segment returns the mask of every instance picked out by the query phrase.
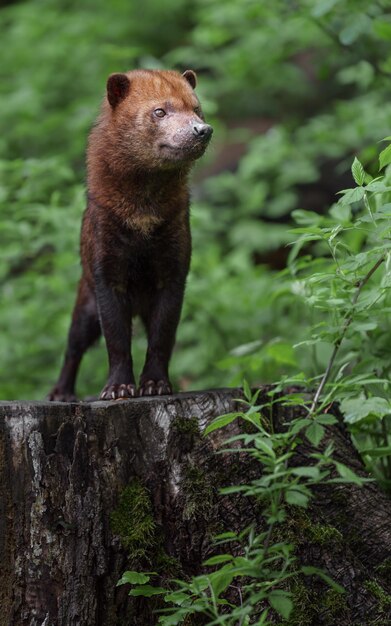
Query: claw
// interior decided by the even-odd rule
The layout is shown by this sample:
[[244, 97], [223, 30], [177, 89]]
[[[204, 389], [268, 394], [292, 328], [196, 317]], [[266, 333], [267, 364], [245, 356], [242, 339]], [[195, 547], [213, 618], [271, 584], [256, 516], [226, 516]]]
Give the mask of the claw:
[[55, 402], [77, 402], [77, 399], [74, 393], [69, 393], [65, 391], [62, 391], [56, 388], [54, 388], [46, 397], [47, 402], [48, 401]]
[[125, 399], [131, 397], [135, 397], [135, 385], [123, 383], [119, 384], [114, 383], [106, 386], [102, 391], [100, 395], [100, 400], [110, 400]]
[[134, 385], [127, 385], [127, 387], [126, 387], [128, 392], [131, 397], [135, 397], [136, 393], [136, 389]]
[[152, 396], [157, 395], [161, 396], [164, 395], [168, 395], [172, 393], [172, 389], [170, 383], [165, 380], [147, 380], [140, 385], [139, 390], [139, 396]]

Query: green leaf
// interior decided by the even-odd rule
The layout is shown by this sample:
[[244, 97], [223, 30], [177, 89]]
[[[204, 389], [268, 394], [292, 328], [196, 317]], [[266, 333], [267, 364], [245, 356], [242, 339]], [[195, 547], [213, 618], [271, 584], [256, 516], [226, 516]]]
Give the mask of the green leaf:
[[314, 17], [321, 17], [331, 11], [331, 9], [341, 0], [318, 0], [315, 5], [311, 12]]
[[359, 161], [356, 156], [351, 167], [352, 174], [354, 179], [357, 184], [358, 185], [362, 186], [365, 180], [365, 171], [360, 161]]
[[376, 179], [375, 180], [369, 183], [366, 188], [366, 191], [369, 191], [373, 193], [381, 193], [386, 192], [391, 190], [390, 186], [385, 184], [382, 180]]
[[261, 340], [257, 340], [250, 342], [237, 346], [230, 351], [230, 354], [236, 357], [239, 357], [251, 354], [257, 351], [262, 347], [263, 341]]
[[382, 39], [389, 40], [391, 39], [391, 24], [388, 20], [384, 19], [379, 19], [374, 21], [373, 28], [374, 26], [374, 31], [378, 37]]
[[355, 42], [361, 35], [370, 31], [372, 24], [372, 22], [368, 15], [364, 13], [349, 13], [349, 20], [339, 34], [339, 39], [343, 45], [348, 46]]
[[339, 204], [352, 204], [360, 201], [364, 197], [365, 191], [364, 187], [359, 186], [359, 187], [344, 190], [338, 193], [344, 194], [339, 200]]
[[391, 162], [391, 145], [389, 145], [382, 151], [381, 152], [379, 156], [379, 167], [380, 171], [382, 169]]
[[276, 455], [272, 447], [272, 442], [268, 439], [260, 437], [257, 437], [255, 441], [255, 447], [260, 450], [264, 452], [265, 454], [271, 458], [275, 459]]
[[320, 425], [315, 419], [310, 426], [306, 429], [305, 434], [308, 440], [317, 448], [324, 435], [325, 430], [321, 424]]
[[346, 465], [339, 462], [335, 462], [335, 465], [338, 472], [341, 477], [342, 478], [347, 481], [347, 482], [356, 484], [361, 485], [363, 484], [363, 480], [348, 467]]
[[245, 380], [243, 380], [243, 385], [242, 383], [243, 391], [244, 395], [246, 400], [250, 402], [252, 397], [252, 394], [251, 389], [247, 381]]
[[316, 226], [321, 223], [323, 219], [320, 214], [313, 211], [307, 211], [300, 209], [294, 210], [291, 214], [296, 223], [306, 226], [306, 225], [311, 226], [315, 225]]
[[188, 614], [193, 612], [190, 610], [185, 609], [176, 611], [173, 615], [160, 616], [158, 623], [162, 626], [177, 626], [183, 624], [184, 620]]
[[205, 575], [201, 575], [194, 578], [193, 578], [191, 583], [189, 584], [189, 588], [193, 593], [198, 594], [202, 591], [208, 588], [209, 584], [209, 577]]
[[332, 425], [338, 422], [337, 418], [333, 415], [329, 414], [325, 414], [321, 415], [317, 415], [316, 420], [318, 423], [326, 425]]
[[[259, 620], [253, 624], [255, 625], [253, 626], [264, 626], [269, 623], [267, 620], [269, 613], [269, 608], [268, 608], [261, 612], [262, 613]], [[248, 617], [244, 619], [248, 620], [243, 623], [243, 626], [249, 626], [250, 622]]]
[[237, 485], [239, 486], [234, 486], [224, 487], [219, 490], [221, 494], [225, 495], [229, 495], [234, 493], [247, 492], [248, 488], [250, 488], [246, 485], [242, 485], [244, 486]]
[[230, 531], [223, 533], [219, 534], [214, 537], [215, 540], [233, 540], [237, 539], [237, 534], [231, 531]]
[[297, 467], [292, 470], [292, 474], [293, 474], [300, 477], [306, 477], [315, 479], [319, 478], [320, 472], [318, 467], [314, 466], [304, 466], [300, 467]]
[[385, 446], [383, 447], [371, 448], [367, 448], [360, 450], [361, 454], [364, 454], [372, 457], [373, 458], [381, 458], [391, 456], [391, 446]]
[[337, 583], [329, 576], [322, 570], [316, 567], [312, 566], [302, 566], [300, 569], [304, 575], [316, 575], [320, 577], [336, 591], [339, 593], [345, 593], [345, 589]]
[[351, 207], [347, 204], [341, 204], [337, 203], [330, 210], [330, 215], [339, 223], [345, 224], [350, 222], [352, 215]]
[[290, 428], [290, 433], [295, 434], [299, 432], [305, 427], [311, 424], [312, 420], [309, 418], [300, 418], [291, 423]]
[[232, 561], [233, 557], [232, 555], [228, 554], [221, 554], [223, 555], [218, 555], [210, 558], [205, 561], [204, 561], [203, 565], [207, 566], [211, 566], [216, 565], [230, 561]]
[[229, 413], [225, 415], [218, 417], [211, 422], [206, 428], [203, 435], [206, 435], [229, 424], [242, 414], [235, 411], [235, 413]]
[[191, 597], [189, 594], [185, 593], [182, 591], [176, 591], [170, 593], [163, 597], [165, 602], [170, 602], [177, 605], [181, 606], [184, 602], [189, 601]]
[[212, 588], [217, 598], [223, 591], [225, 591], [232, 581], [235, 575], [231, 568], [223, 568], [210, 575], [209, 578]]
[[[133, 584], [142, 585], [146, 583], [150, 580], [150, 575], [133, 571], [126, 571], [118, 582], [117, 586], [128, 583]], [[149, 574], [154, 574], [153, 572]]]
[[291, 613], [293, 608], [293, 604], [290, 598], [290, 594], [281, 590], [275, 590], [270, 593], [268, 597], [269, 602], [273, 609], [277, 611], [284, 619], [288, 619]]
[[271, 357], [278, 363], [296, 366], [297, 364], [297, 360], [295, 356], [294, 351], [291, 344], [280, 342], [276, 342], [269, 344], [266, 348], [266, 353]]
[[370, 416], [382, 417], [391, 413], [391, 405], [389, 401], [384, 398], [376, 396], [365, 398], [361, 396], [357, 398], [346, 398], [341, 401], [341, 410], [344, 415], [344, 418], [347, 423], [352, 424], [356, 423]]
[[130, 590], [129, 595], [132, 596], [139, 596], [150, 597], [156, 595], [160, 595], [168, 593], [166, 589], [159, 587], [155, 587], [148, 585], [144, 585]]
[[309, 497], [304, 493], [298, 489], [288, 489], [285, 494], [285, 499], [287, 503], [292, 505], [299, 506], [306, 508], [308, 504]]

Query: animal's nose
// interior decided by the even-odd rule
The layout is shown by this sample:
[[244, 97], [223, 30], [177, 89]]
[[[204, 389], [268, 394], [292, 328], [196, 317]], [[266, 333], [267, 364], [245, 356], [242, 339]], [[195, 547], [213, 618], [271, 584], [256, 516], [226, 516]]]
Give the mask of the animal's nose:
[[206, 140], [210, 139], [211, 136], [213, 132], [213, 128], [209, 125], [204, 123], [194, 123], [193, 128], [193, 134], [197, 137], [202, 138], [200, 139]]

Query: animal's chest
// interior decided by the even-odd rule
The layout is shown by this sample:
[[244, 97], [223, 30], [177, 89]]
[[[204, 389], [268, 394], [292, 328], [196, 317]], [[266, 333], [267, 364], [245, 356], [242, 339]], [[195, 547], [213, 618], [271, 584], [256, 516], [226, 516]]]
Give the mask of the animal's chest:
[[175, 270], [175, 247], [169, 242], [165, 241], [158, 237], [148, 236], [141, 237], [123, 236], [117, 243], [116, 249], [114, 253], [117, 272], [117, 276], [123, 287], [130, 291], [140, 292], [154, 290], [164, 287], [169, 280]]

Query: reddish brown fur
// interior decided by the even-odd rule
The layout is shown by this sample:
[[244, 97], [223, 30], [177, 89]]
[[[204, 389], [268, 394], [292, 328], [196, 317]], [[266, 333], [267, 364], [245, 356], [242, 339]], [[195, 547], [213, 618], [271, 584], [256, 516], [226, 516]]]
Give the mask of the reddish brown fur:
[[108, 81], [108, 94], [103, 103], [101, 113], [90, 135], [88, 147], [88, 204], [83, 220], [81, 240], [81, 252], [83, 272], [69, 336], [68, 348], [63, 369], [58, 382], [49, 397], [62, 400], [74, 397], [74, 385], [78, 366], [83, 353], [103, 330], [108, 350], [110, 369], [108, 382], [102, 393], [103, 399], [136, 395], [130, 350], [131, 317], [140, 314], [147, 329], [149, 342], [146, 362], [141, 378], [140, 393], [167, 393], [171, 391], [168, 375], [168, 363], [174, 341], [190, 259], [189, 200], [187, 179], [192, 162], [204, 152], [211, 130], [203, 121], [198, 100], [193, 90], [195, 75], [190, 70], [183, 75], [173, 71], [136, 70], [125, 74], [112, 75]]

